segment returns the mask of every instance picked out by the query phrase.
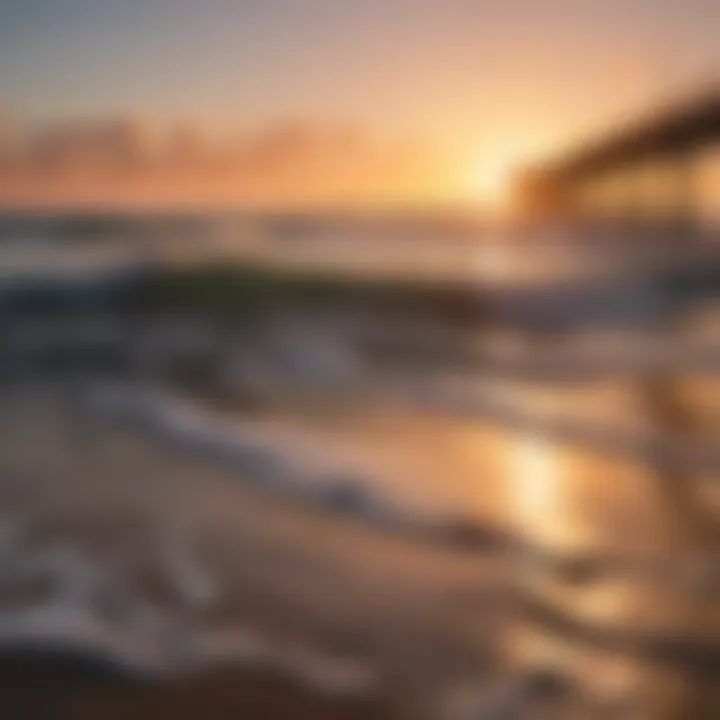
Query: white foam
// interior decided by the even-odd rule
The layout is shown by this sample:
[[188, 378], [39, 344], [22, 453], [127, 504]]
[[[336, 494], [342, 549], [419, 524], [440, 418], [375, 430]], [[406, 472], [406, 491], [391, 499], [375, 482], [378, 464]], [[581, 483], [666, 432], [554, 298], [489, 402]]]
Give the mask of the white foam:
[[[362, 692], [374, 681], [374, 675], [366, 666], [349, 658], [338, 658], [288, 640], [271, 641], [249, 628], [230, 622], [210, 630], [204, 623], [204, 613], [222, 598], [222, 588], [196, 553], [190, 532], [174, 525], [157, 528], [158, 541], [152, 543], [155, 572], [169, 574], [177, 590], [179, 602], [160, 607], [147, 600], [123, 573], [125, 567], [97, 557], [66, 540], [48, 540], [26, 544], [13, 540], [13, 553], [0, 580], [0, 646], [7, 648], [21, 646], [67, 648], [110, 660], [139, 673], [164, 674], [181, 669], [186, 671], [219, 664], [246, 663], [274, 668], [323, 691], [337, 693]], [[29, 583], [40, 587], [39, 596], [25, 597], [22, 602], [13, 604], [8, 598]], [[9, 531], [13, 538], [20, 538], [20, 524], [0, 520], [0, 527]]]
[[86, 395], [89, 409], [115, 421], [135, 423], [167, 441], [179, 444], [185, 449], [206, 454], [265, 485], [327, 508], [345, 512], [370, 523], [385, 526], [427, 528], [427, 519], [414, 514], [380, 496], [376, 489], [382, 484], [370, 477], [372, 470], [357, 458], [336, 450], [321, 441], [315, 442], [309, 437], [298, 437], [290, 433], [240, 420], [226, 421], [205, 407], [154, 389], [107, 383], [96, 383], [89, 386]]

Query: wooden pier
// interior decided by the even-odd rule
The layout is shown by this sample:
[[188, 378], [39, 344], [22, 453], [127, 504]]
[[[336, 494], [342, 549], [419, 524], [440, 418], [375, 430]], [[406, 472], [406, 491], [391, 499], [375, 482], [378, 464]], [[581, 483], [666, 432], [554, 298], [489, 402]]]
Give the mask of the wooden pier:
[[720, 83], [698, 97], [658, 111], [639, 121], [612, 131], [599, 139], [575, 148], [545, 166], [529, 170], [517, 181], [520, 204], [530, 213], [578, 219], [626, 221], [641, 219], [652, 222], [656, 228], [671, 221], [682, 230], [701, 224], [702, 217], [700, 184], [703, 158], [716, 151], [720, 140]]

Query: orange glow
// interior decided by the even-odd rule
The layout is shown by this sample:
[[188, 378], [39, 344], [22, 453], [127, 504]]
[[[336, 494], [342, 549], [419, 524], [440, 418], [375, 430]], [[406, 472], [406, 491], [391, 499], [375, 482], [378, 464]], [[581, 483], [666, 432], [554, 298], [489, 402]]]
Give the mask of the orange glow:
[[481, 204], [497, 209], [504, 208], [509, 205], [511, 198], [511, 181], [515, 165], [506, 158], [499, 157], [482, 159], [471, 175], [469, 183], [469, 194], [475, 197]]
[[506, 214], [512, 211], [514, 199], [513, 184], [517, 172], [526, 165], [529, 154], [512, 149], [503, 149], [499, 148], [476, 153], [473, 159], [458, 170], [455, 195], [458, 199], [471, 202], [482, 207], [485, 211], [495, 214]]

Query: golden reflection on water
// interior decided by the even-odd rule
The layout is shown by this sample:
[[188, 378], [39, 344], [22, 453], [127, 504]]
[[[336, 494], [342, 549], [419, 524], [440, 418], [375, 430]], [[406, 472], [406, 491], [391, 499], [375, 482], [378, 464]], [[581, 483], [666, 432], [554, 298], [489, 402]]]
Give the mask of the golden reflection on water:
[[[691, 577], [693, 567], [717, 560], [717, 547], [698, 537], [696, 519], [686, 516], [660, 480], [663, 469], [619, 457], [566, 446], [518, 431], [509, 445], [509, 512], [513, 526], [530, 545], [562, 557], [575, 558], [593, 554], [636, 558], [639, 564], [670, 570], [653, 578], [611, 573], [575, 584], [540, 568], [522, 567], [518, 579], [521, 588], [588, 626], [610, 628], [617, 632], [655, 637], [682, 637], [697, 641], [720, 637], [720, 611], [715, 597], [682, 580]], [[514, 639], [514, 650], [527, 664], [563, 668], [606, 700], [645, 696], [650, 719], [686, 717], [687, 707], [699, 696], [692, 680], [672, 670], [562, 638], [539, 626], [520, 627]], [[631, 382], [545, 393], [539, 400], [544, 409], [562, 409], [578, 415], [598, 415], [624, 429], [637, 424], [650, 429], [657, 420], [650, 416], [641, 387]], [[698, 439], [711, 440], [716, 435], [720, 396], [715, 378], [697, 377], [673, 384], [674, 393], [692, 421], [689, 428]], [[691, 496], [717, 486], [717, 477], [700, 478], [688, 472], [676, 478]], [[712, 516], [719, 506], [699, 500], [698, 506]]]
[[512, 476], [517, 478], [516, 514], [520, 528], [534, 527], [540, 519], [550, 520], [554, 540], [565, 544], [577, 541], [559, 512], [563, 497], [561, 489], [562, 475], [559, 463], [560, 453], [537, 437], [522, 436], [517, 438], [515, 447], [512, 453]]

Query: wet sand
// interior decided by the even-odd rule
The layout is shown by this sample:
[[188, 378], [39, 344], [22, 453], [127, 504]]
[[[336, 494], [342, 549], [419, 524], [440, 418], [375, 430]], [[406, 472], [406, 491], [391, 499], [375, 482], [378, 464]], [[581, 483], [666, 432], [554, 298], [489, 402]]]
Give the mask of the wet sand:
[[[324, 512], [286, 502], [213, 463], [84, 414], [64, 389], [50, 382], [4, 390], [0, 411], [0, 502], [6, 570], [0, 591], [0, 637], [26, 629], [29, 637], [67, 642], [72, 617], [87, 645], [94, 647], [87, 625], [100, 630], [102, 652], [117, 646], [169, 686], [90, 697], [83, 686], [76, 702], [93, 707], [91, 717], [196, 717], [202, 713], [210, 717], [356, 717], [437, 716], [456, 694], [492, 682], [499, 614], [503, 605], [501, 571], [492, 558], [415, 543], [392, 533], [381, 533]], [[36, 570], [24, 575], [17, 566]]]
[[67, 660], [35, 657], [32, 661], [15, 657], [0, 663], [3, 679], [0, 685], [0, 696], [4, 717], [43, 720], [148, 720], [204, 718], [291, 718], [301, 720], [360, 719], [399, 720], [410, 717], [390, 696], [342, 697], [323, 695], [292, 678], [265, 670], [232, 668], [219, 669], [199, 675], [143, 685], [126, 684], [116, 679], [103, 677], [95, 668], [76, 666], [69, 669]]

